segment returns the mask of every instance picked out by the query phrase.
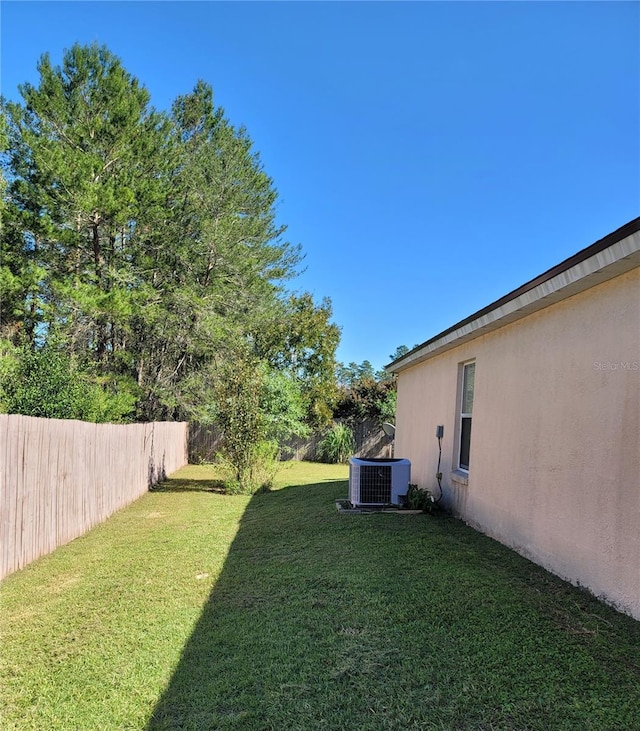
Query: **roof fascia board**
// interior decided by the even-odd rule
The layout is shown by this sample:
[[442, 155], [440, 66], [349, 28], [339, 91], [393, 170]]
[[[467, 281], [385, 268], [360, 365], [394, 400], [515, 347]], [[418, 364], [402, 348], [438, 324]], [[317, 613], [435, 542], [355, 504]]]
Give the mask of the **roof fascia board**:
[[[580, 259], [577, 254], [566, 262], [577, 261], [567, 269], [554, 268], [547, 273], [559, 272], [547, 278], [543, 275], [526, 285], [433, 338], [385, 368], [388, 372], [397, 373], [444, 352], [517, 320], [626, 272], [640, 265], [640, 229], [602, 249], [585, 259]], [[640, 219], [635, 219], [634, 223], [640, 224]], [[596, 247], [592, 245], [585, 252]]]

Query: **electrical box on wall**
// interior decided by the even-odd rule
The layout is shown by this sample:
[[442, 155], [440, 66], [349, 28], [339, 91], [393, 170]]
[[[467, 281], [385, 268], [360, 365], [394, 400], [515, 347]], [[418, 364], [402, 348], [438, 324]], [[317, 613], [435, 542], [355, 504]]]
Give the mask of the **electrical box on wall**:
[[439, 438], [443, 438], [444, 434], [444, 426], [439, 424], [436, 428], [436, 438], [441, 439]]

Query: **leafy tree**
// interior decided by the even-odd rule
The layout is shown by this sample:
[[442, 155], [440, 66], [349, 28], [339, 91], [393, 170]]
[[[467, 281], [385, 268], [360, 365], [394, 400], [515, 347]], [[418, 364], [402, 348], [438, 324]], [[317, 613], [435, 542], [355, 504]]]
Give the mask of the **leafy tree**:
[[[334, 411], [334, 418], [353, 423], [364, 419], [373, 418], [381, 422], [393, 422], [395, 418], [397, 389], [395, 379], [384, 371], [375, 372], [370, 362], [366, 360], [359, 364], [353, 362], [346, 366], [340, 364], [337, 368], [337, 379], [340, 386], [340, 397]], [[409, 352], [408, 346], [402, 345], [397, 348], [395, 353], [389, 357], [394, 360]]]
[[338, 382], [342, 388], [347, 389], [351, 388], [358, 383], [365, 380], [375, 380], [377, 375], [370, 361], [366, 360], [359, 364], [351, 362], [346, 366], [340, 363], [337, 367], [336, 376]]
[[393, 362], [407, 354], [409, 350], [408, 346], [405, 345], [401, 345], [396, 348], [395, 352], [389, 355], [389, 362]]
[[39, 417], [65, 419], [76, 419], [100, 422], [126, 420], [133, 410], [134, 402], [123, 393], [109, 393], [87, 377], [68, 353], [52, 345], [36, 350], [26, 347], [12, 348], [5, 342], [0, 371], [0, 405], [5, 413], [15, 413]]
[[344, 389], [334, 411], [334, 418], [354, 423], [360, 421], [371, 418], [377, 419], [380, 423], [395, 419], [396, 385], [394, 380], [378, 380], [368, 377], [353, 383], [352, 388]]
[[149, 93], [125, 71], [119, 60], [104, 47], [75, 45], [65, 53], [61, 67], [53, 67], [47, 53], [39, 61], [40, 84], [19, 86], [25, 104], [6, 103], [9, 122], [9, 162], [13, 176], [9, 190], [20, 217], [23, 253], [38, 269], [37, 285], [30, 298], [32, 323], [27, 331], [33, 340], [38, 332], [58, 332], [68, 341], [72, 350], [87, 349], [104, 372], [117, 369], [117, 355], [128, 335], [127, 319], [136, 307], [140, 274], [135, 265], [145, 213], [157, 182], [154, 159], [162, 141], [162, 119], [148, 108]]
[[275, 370], [264, 361], [261, 366], [262, 382], [262, 390], [260, 406], [265, 422], [265, 434], [267, 439], [277, 443], [280, 450], [282, 444], [294, 436], [301, 437], [308, 436], [310, 429], [306, 422], [306, 415], [305, 403], [299, 382], [287, 372]]
[[157, 304], [136, 321], [137, 341], [141, 349], [136, 360], [138, 382], [148, 391], [146, 418], [197, 414], [212, 379], [220, 354], [233, 353], [237, 342], [250, 342], [258, 321], [281, 317], [278, 293], [283, 283], [293, 276], [300, 257], [299, 248], [283, 240], [284, 228], [275, 224], [276, 191], [270, 178], [264, 173], [258, 154], [254, 152], [246, 130], [234, 128], [224, 116], [224, 110], [214, 107], [211, 86], [199, 81], [191, 94], [179, 97], [173, 105], [172, 118], [176, 158], [171, 176], [167, 220], [156, 231], [147, 252], [146, 268], [154, 272], [152, 287]]
[[[150, 107], [148, 92], [105, 47], [74, 45], [55, 67], [46, 53], [39, 61], [40, 83], [20, 86], [23, 103], [3, 103], [3, 119], [7, 119], [3, 175], [8, 197], [3, 211], [1, 289], [5, 307], [0, 335], [26, 341], [34, 352], [55, 341], [64, 343], [74, 363], [113, 407], [116, 394], [123, 414], [135, 399], [137, 419], [226, 418], [227, 434], [234, 424], [248, 449], [302, 429], [302, 422], [325, 423], [335, 400], [334, 368], [339, 329], [332, 322], [328, 299], [317, 306], [309, 294], [290, 295], [285, 288], [301, 260], [300, 248], [284, 240], [285, 228], [276, 223], [277, 192], [244, 128], [235, 128], [213, 101], [212, 87], [199, 80], [192, 92], [177, 98], [169, 114], [159, 114]], [[241, 353], [243, 373], [257, 374], [258, 400], [240, 388], [227, 370]], [[225, 417], [223, 404], [237, 403]]]
[[331, 321], [332, 309], [329, 299], [325, 299], [317, 306], [308, 292], [301, 295], [292, 295], [281, 301], [257, 319], [255, 331], [252, 336], [256, 354], [267, 361], [272, 368], [287, 373], [298, 382], [304, 402], [307, 422], [314, 427], [324, 426], [331, 420], [333, 407], [338, 397], [335, 378], [335, 353], [340, 337], [340, 328]]
[[233, 363], [229, 361], [224, 364], [218, 388], [218, 411], [216, 421], [222, 432], [223, 436], [221, 455], [233, 471], [232, 484], [237, 485], [237, 491], [246, 492], [255, 491], [256, 486], [253, 477], [259, 452], [259, 446], [265, 442], [267, 429], [260, 403], [262, 395], [262, 375], [257, 363], [246, 356], [237, 358]]
[[25, 323], [28, 323], [30, 306], [32, 299], [30, 295], [34, 291], [39, 273], [33, 262], [32, 250], [26, 246], [23, 237], [19, 210], [8, 194], [9, 187], [7, 177], [11, 173], [7, 163], [9, 144], [7, 118], [3, 108], [0, 112], [0, 153], [3, 165], [0, 169], [0, 337], [8, 338], [17, 344], [23, 336]]
[[303, 421], [305, 413], [300, 391], [295, 381], [285, 373], [274, 371], [266, 362], [258, 360], [246, 350], [237, 352], [235, 358], [226, 360], [222, 366], [217, 388], [214, 418], [216, 425], [222, 430], [223, 436], [221, 451], [222, 463], [230, 469], [232, 476], [227, 482], [227, 488], [234, 492], [253, 492], [269, 482], [275, 470], [271, 466], [280, 453], [281, 443], [294, 435], [303, 436], [309, 431]]

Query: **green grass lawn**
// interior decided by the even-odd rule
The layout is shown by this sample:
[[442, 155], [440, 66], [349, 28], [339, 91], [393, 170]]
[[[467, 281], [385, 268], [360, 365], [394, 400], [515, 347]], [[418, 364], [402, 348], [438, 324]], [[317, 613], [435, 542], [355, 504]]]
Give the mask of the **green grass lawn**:
[[418, 729], [622, 731], [640, 729], [640, 625], [451, 518], [422, 515], [338, 515], [333, 500], [347, 496], [346, 467], [290, 462], [280, 473], [275, 491], [250, 497], [220, 495], [212, 468], [190, 466], [88, 534], [4, 580], [1, 591], [0, 728], [44, 731], [253, 729], [283, 731]]

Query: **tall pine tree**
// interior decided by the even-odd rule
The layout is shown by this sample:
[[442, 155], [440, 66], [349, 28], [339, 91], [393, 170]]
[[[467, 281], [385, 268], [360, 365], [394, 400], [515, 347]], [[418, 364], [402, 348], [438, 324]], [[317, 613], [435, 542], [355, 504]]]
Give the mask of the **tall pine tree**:
[[[201, 80], [190, 93], [177, 98], [169, 114], [159, 114], [150, 107], [148, 92], [105, 47], [73, 45], [56, 67], [45, 53], [38, 65], [39, 83], [20, 86], [23, 102], [3, 104], [7, 125], [5, 165], [8, 198], [3, 212], [1, 293], [11, 312], [3, 320], [3, 333], [24, 339], [33, 347], [59, 342], [103, 386], [138, 395], [137, 419], [193, 418], [210, 412], [232, 360], [240, 350], [255, 360], [268, 383], [289, 384], [290, 393], [301, 393], [308, 413], [320, 421], [326, 417], [339, 329], [331, 323], [329, 302], [317, 307], [310, 296], [290, 297], [285, 289], [301, 261], [300, 248], [284, 240], [285, 228], [276, 222], [277, 192], [244, 128], [235, 128], [213, 101], [212, 88]], [[289, 382], [273, 379], [268, 370], [284, 373]]]

